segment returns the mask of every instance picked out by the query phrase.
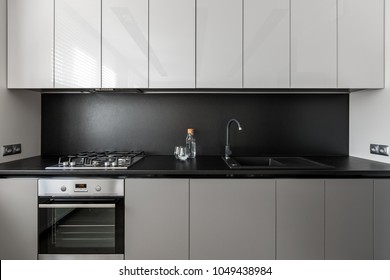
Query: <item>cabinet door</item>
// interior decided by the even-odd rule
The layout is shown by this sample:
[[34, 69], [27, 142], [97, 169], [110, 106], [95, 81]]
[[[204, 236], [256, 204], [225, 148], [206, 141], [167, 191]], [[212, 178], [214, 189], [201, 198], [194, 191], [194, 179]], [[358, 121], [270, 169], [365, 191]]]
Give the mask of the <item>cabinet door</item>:
[[338, 72], [339, 70], [338, 85], [339, 88], [384, 88], [384, 0], [338, 0]]
[[152, 88], [195, 88], [195, 0], [150, 0], [150, 34], [149, 65], [150, 69], [149, 86]]
[[55, 88], [101, 88], [101, 0], [55, 0]]
[[102, 88], [148, 88], [148, 1], [142, 0], [102, 0]]
[[38, 239], [38, 217], [37, 208], [38, 204], [37, 193], [37, 179], [0, 179], [0, 260], [36, 260], [38, 255], [38, 249], [37, 245]]
[[291, 2], [291, 88], [337, 88], [337, 0], [295, 0]]
[[290, 0], [274, 0], [268, 1], [248, 0], [244, 0], [244, 56], [243, 60], [244, 74], [244, 88], [290, 88], [290, 82], [289, 77], [290, 59]]
[[325, 259], [346, 259], [350, 260], [357, 259], [373, 259], [373, 180], [359, 179], [325, 180]]
[[375, 239], [374, 248], [374, 259], [390, 260], [390, 179], [382, 179], [380, 180], [374, 180], [374, 198], [375, 204], [374, 217], [375, 223], [374, 234], [375, 232], [374, 241]]
[[125, 259], [188, 259], [188, 238], [189, 234], [188, 230], [189, 220], [189, 179], [127, 179], [125, 182]]
[[197, 15], [196, 66], [196, 88], [242, 88], [242, 0], [197, 0]]
[[324, 180], [306, 180], [290, 179], [288, 180], [277, 180], [277, 189], [276, 193], [277, 209], [276, 242], [277, 246], [276, 259], [324, 259]]
[[275, 259], [275, 180], [229, 179], [190, 179], [190, 259]]
[[54, 84], [53, 77], [54, 18], [54, 0], [13, 0], [8, 2], [8, 88], [53, 88]]

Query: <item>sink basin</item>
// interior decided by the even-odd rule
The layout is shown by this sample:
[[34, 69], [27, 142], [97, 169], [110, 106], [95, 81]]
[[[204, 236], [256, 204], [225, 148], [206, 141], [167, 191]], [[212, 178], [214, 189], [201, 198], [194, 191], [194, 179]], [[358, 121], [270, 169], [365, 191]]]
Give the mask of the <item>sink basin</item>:
[[223, 159], [230, 169], [328, 169], [333, 167], [314, 161], [301, 157], [268, 157], [246, 156], [240, 157], [232, 157], [227, 160], [224, 156]]
[[283, 164], [273, 158], [269, 157], [234, 157], [227, 159], [223, 158], [227, 164], [230, 168], [235, 168], [239, 169], [243, 167], [251, 167], [256, 168], [267, 167], [281, 167], [284, 165]]

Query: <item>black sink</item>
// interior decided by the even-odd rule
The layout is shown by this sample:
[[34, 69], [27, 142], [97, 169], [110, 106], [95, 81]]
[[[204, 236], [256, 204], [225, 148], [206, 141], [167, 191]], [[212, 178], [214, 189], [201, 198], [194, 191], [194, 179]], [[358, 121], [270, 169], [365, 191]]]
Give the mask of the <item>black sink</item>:
[[232, 157], [227, 160], [224, 156], [223, 159], [230, 169], [330, 169], [334, 167], [327, 165], [311, 160], [301, 157], [268, 157], [260, 156], [262, 157], [254, 156], [241, 156], [237, 157]]

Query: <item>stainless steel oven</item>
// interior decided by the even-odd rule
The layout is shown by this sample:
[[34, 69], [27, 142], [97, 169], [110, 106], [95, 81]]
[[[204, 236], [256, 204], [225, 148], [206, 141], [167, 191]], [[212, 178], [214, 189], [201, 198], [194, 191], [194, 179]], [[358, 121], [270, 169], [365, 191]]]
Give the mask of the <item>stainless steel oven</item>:
[[38, 259], [124, 259], [124, 179], [63, 178], [59, 179], [40, 179], [38, 185], [38, 199], [39, 203], [38, 210]]

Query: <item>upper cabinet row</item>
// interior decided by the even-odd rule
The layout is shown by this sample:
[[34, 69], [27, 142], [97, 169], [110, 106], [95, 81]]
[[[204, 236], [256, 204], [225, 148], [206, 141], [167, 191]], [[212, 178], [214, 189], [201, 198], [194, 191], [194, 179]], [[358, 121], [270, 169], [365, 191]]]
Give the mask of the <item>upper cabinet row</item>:
[[8, 88], [380, 88], [384, 87], [384, 0], [82, 0], [8, 0]]

